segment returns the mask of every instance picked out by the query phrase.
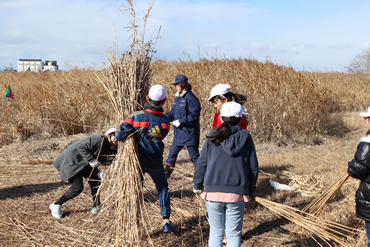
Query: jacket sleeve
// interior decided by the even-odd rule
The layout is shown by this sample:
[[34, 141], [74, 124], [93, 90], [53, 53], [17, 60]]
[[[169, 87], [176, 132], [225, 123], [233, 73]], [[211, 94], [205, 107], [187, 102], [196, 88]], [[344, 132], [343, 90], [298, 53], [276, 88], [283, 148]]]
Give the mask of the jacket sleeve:
[[194, 188], [197, 189], [202, 189], [204, 184], [204, 179], [206, 171], [207, 165], [208, 150], [209, 142], [207, 139], [203, 146], [200, 156], [197, 161], [197, 163], [194, 174], [193, 178]]
[[174, 106], [172, 106], [170, 111], [164, 114], [164, 115], [168, 117], [170, 122], [172, 122], [174, 120], [173, 107]]
[[187, 112], [186, 116], [179, 119], [178, 119], [181, 124], [184, 125], [193, 125], [198, 122], [200, 117], [201, 107], [199, 102], [197, 98], [194, 96], [195, 97], [191, 97], [187, 98]]
[[363, 180], [364, 179], [368, 177], [370, 165], [370, 147], [369, 143], [361, 142], [358, 146], [355, 155], [354, 159], [349, 162], [348, 163], [348, 168], [347, 170], [349, 175], [354, 178]]
[[122, 141], [123, 140], [132, 133], [136, 130], [134, 126], [133, 125], [134, 121], [133, 118], [128, 117], [125, 121], [121, 123], [119, 131], [115, 135], [118, 141]]
[[364, 142], [360, 142], [360, 144], [358, 145], [356, 153], [354, 158], [361, 164], [369, 169], [370, 169], [370, 143]]
[[348, 162], [348, 168], [347, 170], [349, 175], [354, 178], [359, 179], [365, 179], [368, 175], [369, 169], [366, 167], [362, 165], [355, 159], [351, 160], [353, 161]]
[[88, 161], [89, 162], [96, 158], [93, 154], [95, 153], [93, 152], [99, 148], [100, 148], [101, 142], [102, 142], [102, 138], [99, 136], [93, 136], [93, 135], [86, 138], [78, 144], [77, 149], [79, 153], [83, 158], [83, 159]]
[[249, 134], [248, 141], [250, 152], [248, 158], [249, 166], [250, 170], [249, 175], [250, 186], [249, 191], [249, 195], [252, 195], [256, 190], [257, 178], [258, 180], [259, 167], [256, 152], [253, 140], [251, 136]]

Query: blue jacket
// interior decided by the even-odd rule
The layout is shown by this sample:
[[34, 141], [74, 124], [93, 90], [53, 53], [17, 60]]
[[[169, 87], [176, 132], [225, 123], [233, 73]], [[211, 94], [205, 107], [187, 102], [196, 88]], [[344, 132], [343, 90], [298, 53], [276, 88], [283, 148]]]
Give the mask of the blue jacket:
[[190, 91], [182, 97], [176, 97], [173, 105], [170, 112], [166, 113], [170, 121], [178, 120], [182, 124], [178, 127], [174, 127], [174, 137], [172, 145], [181, 146], [199, 146], [200, 130], [200, 123], [199, 123], [201, 108], [198, 98]]
[[151, 168], [157, 168], [163, 166], [163, 158], [164, 144], [162, 141], [166, 136], [170, 128], [169, 119], [163, 113], [162, 107], [149, 105], [147, 102], [143, 111], [134, 112], [120, 125], [120, 129], [116, 135], [117, 140], [120, 141], [124, 139], [132, 133], [136, 131], [135, 136], [137, 141], [139, 162], [142, 167]]
[[[217, 146], [207, 139], [202, 149], [200, 157], [199, 157], [193, 179], [194, 187], [196, 189], [200, 189], [204, 187], [204, 192], [218, 192], [233, 193], [243, 195], [251, 195], [256, 189], [256, 184], [258, 176], [258, 163], [254, 144], [248, 130], [244, 130], [237, 126], [232, 126], [229, 137], [222, 142]], [[216, 127], [209, 133], [211, 134], [219, 127]]]

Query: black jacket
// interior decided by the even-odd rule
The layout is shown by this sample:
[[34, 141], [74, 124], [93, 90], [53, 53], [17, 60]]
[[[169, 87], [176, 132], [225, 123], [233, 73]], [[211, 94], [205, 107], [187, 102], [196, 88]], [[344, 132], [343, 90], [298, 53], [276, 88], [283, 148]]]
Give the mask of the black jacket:
[[370, 221], [370, 130], [369, 130], [366, 137], [361, 138], [360, 143], [357, 148], [354, 159], [348, 163], [348, 173], [351, 177], [362, 180], [361, 181], [360, 185], [356, 193], [356, 216], [367, 221]]
[[[204, 187], [204, 192], [219, 192], [232, 193], [244, 195], [252, 195], [256, 189], [256, 184], [258, 176], [258, 163], [254, 144], [248, 130], [244, 130], [237, 126], [232, 126], [229, 137], [226, 138], [218, 147], [207, 139], [202, 149], [201, 154], [198, 160], [193, 179], [194, 187], [196, 189], [200, 189]], [[210, 136], [217, 128], [216, 126], [210, 133]]]

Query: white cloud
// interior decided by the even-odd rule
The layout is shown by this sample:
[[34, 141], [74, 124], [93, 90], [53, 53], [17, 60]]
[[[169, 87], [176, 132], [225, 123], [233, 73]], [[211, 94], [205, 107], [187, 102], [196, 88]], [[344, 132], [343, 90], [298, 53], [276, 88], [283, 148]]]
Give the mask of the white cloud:
[[253, 41], [251, 45], [250, 44], [250, 48], [254, 49], [255, 50], [260, 50], [262, 47], [262, 43], [258, 41]]
[[217, 48], [217, 43], [215, 42], [213, 42], [209, 44], [205, 44], [204, 47], [207, 48]]
[[279, 43], [276, 43], [271, 45], [271, 50], [276, 51], [283, 52], [284, 50], [283, 46]]

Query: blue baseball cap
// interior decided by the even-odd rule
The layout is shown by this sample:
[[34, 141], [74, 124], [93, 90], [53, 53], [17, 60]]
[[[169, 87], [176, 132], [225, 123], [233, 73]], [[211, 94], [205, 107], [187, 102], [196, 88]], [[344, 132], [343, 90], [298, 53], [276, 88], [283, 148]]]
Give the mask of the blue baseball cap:
[[175, 80], [176, 81], [170, 84], [173, 85], [177, 83], [184, 82], [188, 83], [188, 80], [187, 76], [180, 74], [178, 75], [176, 75]]

